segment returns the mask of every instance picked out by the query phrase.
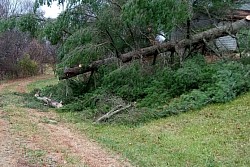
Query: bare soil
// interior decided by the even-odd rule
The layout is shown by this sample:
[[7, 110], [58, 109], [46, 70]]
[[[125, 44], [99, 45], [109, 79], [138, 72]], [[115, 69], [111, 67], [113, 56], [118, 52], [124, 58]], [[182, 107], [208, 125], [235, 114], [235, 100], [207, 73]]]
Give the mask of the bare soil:
[[[46, 167], [67, 166], [72, 167], [77, 166], [81, 167], [85, 166], [94, 167], [120, 167], [131, 166], [128, 161], [121, 158], [120, 156], [110, 152], [103, 148], [94, 141], [89, 139], [83, 134], [81, 134], [75, 130], [68, 124], [61, 122], [58, 115], [54, 111], [46, 112], [40, 112], [38, 110], [15, 106], [15, 104], [11, 104], [9, 108], [10, 112], [5, 108], [0, 106], [0, 167]], [[8, 88], [9, 91], [14, 92], [25, 93], [27, 89], [27, 85], [32, 82], [51, 77], [47, 75], [46, 76], [42, 76], [16, 80], [10, 81], [0, 85], [0, 94]]]

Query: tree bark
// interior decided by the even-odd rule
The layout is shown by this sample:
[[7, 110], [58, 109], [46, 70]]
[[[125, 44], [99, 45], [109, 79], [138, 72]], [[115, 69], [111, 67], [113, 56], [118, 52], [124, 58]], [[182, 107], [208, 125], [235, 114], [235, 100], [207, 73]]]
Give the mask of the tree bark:
[[35, 94], [35, 96], [36, 98], [44, 103], [44, 105], [47, 105], [55, 108], [59, 108], [63, 107], [62, 102], [58, 102], [53, 100], [49, 97], [44, 96], [40, 96], [39, 92]]
[[[104, 120], [108, 119], [112, 116], [120, 112], [125, 110], [126, 109], [130, 108], [132, 105], [130, 104], [124, 107], [120, 106], [119, 106], [114, 109], [113, 109], [107, 113], [96, 120], [95, 123], [99, 123]], [[120, 108], [121, 107], [123, 108]]]
[[98, 60], [93, 62], [90, 64], [86, 66], [81, 67], [67, 68], [64, 70], [64, 75], [59, 77], [60, 81], [62, 79], [67, 79], [78, 75], [81, 74], [88, 72], [93, 71], [102, 65], [109, 64], [116, 61], [117, 60], [119, 59], [116, 57], [110, 57], [112, 58], [107, 58], [102, 60]]
[[[185, 39], [178, 42], [168, 42], [161, 44], [159, 44], [133, 51], [123, 54], [120, 55], [119, 59], [124, 63], [131, 61], [133, 59], [138, 59], [142, 57], [153, 56], [156, 52], [161, 53], [168, 51], [172, 51], [179, 52], [175, 50], [177, 49], [175, 48], [185, 48], [194, 45], [203, 41], [204, 40], [209, 41], [216, 38], [230, 34], [233, 34], [240, 30], [240, 29], [250, 27], [250, 23], [247, 19], [243, 19], [232, 23], [214, 28], [208, 30], [194, 35], [189, 37], [191, 38], [189, 39]], [[115, 61], [119, 58], [113, 57], [105, 59], [95, 61], [88, 65], [83, 67], [68, 68], [64, 70], [64, 75], [59, 78], [60, 79], [66, 79], [97, 69], [102, 65], [110, 64], [110, 63]]]
[[238, 20], [246, 18], [249, 14], [250, 16], [250, 11], [248, 10], [235, 9], [230, 12], [232, 13], [228, 13], [228, 14], [226, 18], [230, 20]]

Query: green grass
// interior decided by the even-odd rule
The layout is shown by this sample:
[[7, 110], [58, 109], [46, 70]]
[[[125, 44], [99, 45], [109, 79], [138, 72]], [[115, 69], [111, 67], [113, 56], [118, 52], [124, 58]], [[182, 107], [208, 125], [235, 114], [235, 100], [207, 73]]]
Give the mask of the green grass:
[[40, 80], [30, 84], [27, 86], [28, 92], [29, 92], [35, 89], [40, 89], [46, 87], [46, 86], [55, 85], [58, 83], [58, 79], [53, 77], [53, 78], [48, 79], [44, 80]]
[[108, 148], [116, 151], [129, 159], [136, 165], [145, 167], [146, 166], [219, 166], [250, 166], [250, 129], [249, 131], [250, 123], [250, 93], [240, 97], [236, 100], [226, 104], [211, 105], [198, 111], [194, 111], [170, 117], [139, 126], [133, 127], [118, 125], [94, 125], [80, 120], [81, 115], [76, 113], [61, 113], [62, 119], [75, 123], [75, 127]]
[[74, 127], [100, 143], [100, 144], [109, 149], [113, 150], [127, 158], [136, 166], [149, 167], [155, 166], [159, 167], [172, 166], [205, 166], [209, 167], [216, 166], [250, 166], [250, 115], [250, 92], [229, 103], [211, 105], [206, 107], [201, 110], [192, 111], [163, 119], [153, 121], [149, 123], [136, 126], [104, 124], [105, 125], [97, 125], [90, 122], [82, 121], [81, 117], [85, 117], [80, 113], [74, 113], [68, 112], [60, 113], [61, 117], [60, 121], [71, 122]]
[[[44, 104], [40, 102], [32, 96], [29, 94], [25, 94], [23, 103], [25, 104], [25, 107], [36, 109], [39, 109], [41, 111], [48, 111], [49, 108], [46, 106], [44, 106]], [[30, 84], [27, 85], [27, 91], [30, 92], [36, 89], [41, 89], [47, 86], [54, 85], [58, 83], [58, 79], [54, 77], [49, 79], [43, 80], [39, 80]]]
[[44, 157], [46, 154], [47, 153], [43, 150], [33, 150], [28, 148], [24, 148], [25, 152], [25, 158], [28, 159], [29, 164], [31, 165], [31, 164], [39, 166], [43, 166], [41, 165], [45, 162]]

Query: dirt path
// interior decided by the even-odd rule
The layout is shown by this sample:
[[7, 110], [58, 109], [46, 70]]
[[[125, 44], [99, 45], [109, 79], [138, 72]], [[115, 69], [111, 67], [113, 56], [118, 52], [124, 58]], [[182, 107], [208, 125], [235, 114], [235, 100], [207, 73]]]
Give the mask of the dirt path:
[[[77, 166], [81, 167], [85, 166], [96, 167], [116, 167], [131, 166], [128, 162], [121, 159], [118, 155], [114, 155], [101, 147], [95, 142], [90, 140], [84, 135], [74, 130], [66, 124], [59, 121], [58, 115], [54, 112], [40, 112], [34, 109], [22, 108], [15, 106], [15, 104], [10, 104], [6, 107], [0, 108], [0, 167], [35, 167], [39, 166], [44, 167], [67, 166], [72, 167]], [[51, 76], [41, 76], [37, 77], [13, 81], [11, 81], [0, 85], [0, 94], [7, 89], [11, 91], [24, 93], [28, 84], [32, 82], [50, 77]]]
[[11, 136], [9, 130], [9, 126], [8, 122], [2, 119], [3, 116], [4, 118], [4, 114], [1, 110], [0, 113], [0, 166], [2, 167], [6, 166], [10, 166], [15, 162], [14, 158], [15, 159], [14, 155], [15, 155], [13, 146], [11, 140]]

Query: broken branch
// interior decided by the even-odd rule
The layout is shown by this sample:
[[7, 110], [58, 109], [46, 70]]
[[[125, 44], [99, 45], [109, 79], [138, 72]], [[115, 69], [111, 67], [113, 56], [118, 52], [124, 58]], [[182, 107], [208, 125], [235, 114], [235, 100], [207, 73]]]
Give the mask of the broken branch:
[[39, 92], [35, 94], [35, 96], [36, 98], [44, 103], [44, 105], [46, 105], [56, 108], [61, 108], [63, 106], [62, 103], [63, 102], [59, 102], [55, 101], [48, 97], [44, 96], [41, 97], [39, 93]]
[[[131, 107], [133, 105], [130, 104], [128, 105], [124, 107], [123, 107], [120, 105], [116, 107], [107, 113], [96, 120], [95, 123], [99, 123], [104, 120], [108, 119], [112, 116], [122, 111]], [[123, 108], [120, 108], [121, 107]]]

